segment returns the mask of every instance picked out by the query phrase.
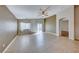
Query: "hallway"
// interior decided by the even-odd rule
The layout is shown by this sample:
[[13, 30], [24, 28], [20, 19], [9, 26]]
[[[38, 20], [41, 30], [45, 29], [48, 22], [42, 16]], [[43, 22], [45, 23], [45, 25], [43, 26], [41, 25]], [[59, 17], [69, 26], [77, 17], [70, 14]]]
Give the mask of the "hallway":
[[56, 53], [60, 52], [61, 53], [66, 52], [64, 53], [68, 53], [72, 52], [70, 53], [77, 52], [78, 54], [79, 50], [79, 41], [70, 40], [66, 37], [58, 37], [50, 33], [34, 33], [36, 34], [29, 35], [25, 35], [17, 36], [9, 45], [3, 52], [4, 53]]

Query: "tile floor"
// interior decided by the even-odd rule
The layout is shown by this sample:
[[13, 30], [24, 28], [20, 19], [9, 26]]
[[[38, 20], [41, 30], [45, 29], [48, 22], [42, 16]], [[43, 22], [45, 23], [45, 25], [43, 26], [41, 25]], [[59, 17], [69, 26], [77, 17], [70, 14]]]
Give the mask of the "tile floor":
[[25, 35], [17, 36], [14, 42], [9, 46], [5, 52], [6, 53], [68, 53], [79, 52], [79, 41], [71, 40], [66, 37], [58, 37], [52, 34], [48, 33], [34, 33], [36, 34], [29, 35]]

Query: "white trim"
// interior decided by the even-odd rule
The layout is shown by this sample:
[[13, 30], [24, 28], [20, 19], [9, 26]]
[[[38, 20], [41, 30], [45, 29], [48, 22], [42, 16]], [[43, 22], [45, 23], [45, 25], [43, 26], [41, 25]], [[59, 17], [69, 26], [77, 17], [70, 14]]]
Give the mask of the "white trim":
[[15, 41], [18, 36], [16, 36], [10, 43], [4, 50], [2, 53], [5, 53], [14, 41]]

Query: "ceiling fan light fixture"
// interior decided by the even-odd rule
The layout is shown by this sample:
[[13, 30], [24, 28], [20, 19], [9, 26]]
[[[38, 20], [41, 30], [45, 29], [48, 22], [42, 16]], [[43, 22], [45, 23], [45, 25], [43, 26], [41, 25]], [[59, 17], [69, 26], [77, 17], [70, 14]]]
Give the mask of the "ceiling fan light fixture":
[[40, 8], [40, 16], [44, 17], [48, 16], [48, 12], [49, 6], [46, 8]]

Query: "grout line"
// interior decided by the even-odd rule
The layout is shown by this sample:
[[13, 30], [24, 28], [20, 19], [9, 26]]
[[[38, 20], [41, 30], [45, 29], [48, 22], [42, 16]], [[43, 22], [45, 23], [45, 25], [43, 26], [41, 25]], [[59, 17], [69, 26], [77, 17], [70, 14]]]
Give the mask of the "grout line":
[[4, 50], [2, 53], [5, 53], [14, 41], [15, 41], [18, 36], [16, 36], [10, 43]]

